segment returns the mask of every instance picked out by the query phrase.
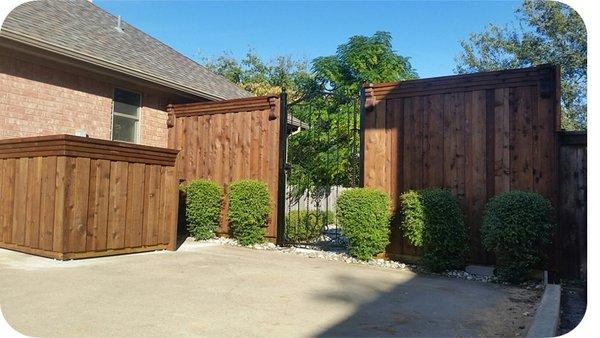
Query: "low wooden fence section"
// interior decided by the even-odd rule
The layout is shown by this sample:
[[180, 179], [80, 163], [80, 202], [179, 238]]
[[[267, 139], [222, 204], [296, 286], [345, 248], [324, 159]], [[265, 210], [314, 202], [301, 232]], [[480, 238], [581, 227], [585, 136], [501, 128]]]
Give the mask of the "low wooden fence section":
[[[275, 240], [277, 233], [277, 216], [279, 167], [280, 101], [277, 96], [263, 96], [223, 101], [169, 105], [169, 148], [181, 150], [177, 160], [177, 176], [180, 180], [187, 181], [200, 178], [215, 180], [221, 184], [227, 193], [230, 182], [241, 179], [250, 178], [265, 182], [269, 188], [272, 204], [272, 214], [269, 220], [266, 234], [268, 239]], [[228, 235], [229, 229], [226, 219], [227, 208], [226, 202], [219, 233]]]
[[560, 158], [559, 162], [560, 168], [560, 198], [558, 207], [559, 215], [558, 246], [559, 254], [559, 269], [564, 277], [575, 278], [586, 278], [587, 272], [587, 153], [587, 136], [585, 132], [561, 132], [560, 137]]
[[70, 259], [171, 248], [175, 249], [178, 195], [174, 167], [177, 150], [166, 149], [64, 135], [0, 140], [0, 247], [6, 248], [58, 259]]
[[[557, 80], [560, 71], [551, 65], [532, 68], [415, 80], [366, 86], [363, 93], [362, 144], [363, 149], [362, 176], [364, 186], [378, 187], [390, 194], [396, 207], [399, 194], [407, 190], [429, 187], [448, 187], [458, 199], [465, 213], [470, 232], [471, 262], [492, 263], [482, 247], [479, 233], [485, 201], [496, 194], [513, 189], [535, 191], [551, 199], [556, 206], [558, 201], [557, 131], [559, 127], [559, 88]], [[403, 238], [396, 223], [393, 227], [389, 251], [392, 255], [418, 255], [417, 251]]]

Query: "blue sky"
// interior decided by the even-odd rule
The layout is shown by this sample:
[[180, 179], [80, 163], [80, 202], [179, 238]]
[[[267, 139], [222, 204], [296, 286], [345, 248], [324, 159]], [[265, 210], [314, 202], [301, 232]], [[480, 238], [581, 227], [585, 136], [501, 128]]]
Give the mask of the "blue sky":
[[514, 10], [520, 5], [519, 1], [387, 1], [381, 2], [353, 1], [329, 2], [307, 1], [236, 2], [230, 1], [211, 2], [203, 1], [106, 1], [94, 0], [94, 3], [114, 15], [121, 15], [124, 20], [164, 42], [189, 57], [198, 60], [228, 51], [237, 57], [243, 56], [250, 46], [262, 57], [268, 59], [278, 55], [289, 55], [299, 58], [311, 58], [335, 53], [336, 47], [353, 35], [370, 35], [379, 30], [392, 32], [394, 49], [402, 55], [408, 56], [421, 77], [441, 76], [453, 73], [454, 58], [460, 51], [459, 41], [467, 37], [470, 32], [480, 31], [489, 23], [504, 25], [515, 20]]

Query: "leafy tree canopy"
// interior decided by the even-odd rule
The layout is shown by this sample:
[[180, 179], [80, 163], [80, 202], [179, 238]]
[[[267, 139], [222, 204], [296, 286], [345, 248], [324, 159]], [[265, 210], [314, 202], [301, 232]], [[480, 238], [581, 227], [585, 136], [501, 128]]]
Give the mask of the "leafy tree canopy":
[[349, 38], [348, 42], [338, 46], [336, 55], [318, 57], [313, 60], [313, 69], [316, 80], [323, 91], [328, 91], [347, 96], [356, 96], [361, 85], [365, 83], [375, 83], [397, 81], [416, 78], [417, 74], [409, 62], [409, 58], [399, 55], [392, 47], [392, 38], [390, 33], [378, 31], [372, 36], [354, 36]]
[[225, 77], [232, 82], [239, 85], [246, 90], [258, 95], [275, 94], [281, 92], [283, 88], [286, 88], [289, 98], [294, 101], [305, 100], [307, 96], [315, 90], [314, 74], [310, 71], [308, 61], [300, 59], [295, 59], [290, 56], [278, 56], [271, 60], [265, 61], [258, 56], [254, 50], [250, 49], [242, 59], [238, 60], [229, 53], [226, 52], [216, 57], [204, 59], [204, 65], [212, 71]]
[[561, 64], [561, 83], [562, 127], [568, 130], [586, 129], [587, 119], [587, 37], [585, 25], [580, 16], [568, 6], [554, 1], [544, 1], [526, 0], [516, 11], [518, 25], [502, 27], [492, 24], [479, 33], [472, 33], [467, 40], [460, 42], [463, 50], [456, 58], [456, 73], [463, 73], [524, 67], [547, 63]]
[[224, 76], [233, 82], [258, 95], [276, 93], [285, 87], [288, 93], [290, 113], [311, 126], [308, 130], [303, 131], [291, 137], [289, 142], [288, 161], [293, 165], [288, 182], [294, 187], [297, 197], [307, 191], [318, 201], [329, 194], [331, 186], [352, 186], [358, 184], [358, 156], [359, 146], [358, 125], [358, 97], [360, 86], [364, 83], [390, 82], [416, 78], [417, 74], [407, 58], [392, 49], [392, 36], [387, 32], [377, 32], [372, 36], [351, 36], [346, 43], [339, 45], [334, 55], [317, 57], [310, 63], [287, 56], [280, 56], [267, 62], [261, 60], [252, 49], [239, 61], [226, 53], [215, 58], [205, 60], [206, 66], [213, 71]]

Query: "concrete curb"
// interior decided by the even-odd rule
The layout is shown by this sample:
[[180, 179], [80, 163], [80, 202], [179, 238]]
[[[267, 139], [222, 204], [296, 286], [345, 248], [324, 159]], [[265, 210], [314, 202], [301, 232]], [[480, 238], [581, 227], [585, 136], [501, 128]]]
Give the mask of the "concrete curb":
[[552, 337], [556, 336], [559, 323], [560, 312], [561, 289], [560, 285], [554, 284], [547, 284], [543, 296], [537, 309], [531, 325], [527, 334], [527, 337]]

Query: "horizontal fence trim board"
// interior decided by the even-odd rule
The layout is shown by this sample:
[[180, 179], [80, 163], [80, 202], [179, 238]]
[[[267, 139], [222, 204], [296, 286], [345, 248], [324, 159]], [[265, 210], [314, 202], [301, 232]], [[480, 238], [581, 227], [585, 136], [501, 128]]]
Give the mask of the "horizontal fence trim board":
[[377, 92], [373, 92], [372, 96], [375, 96], [377, 100], [390, 99], [395, 99], [399, 98], [421, 96], [437, 94], [447, 94], [459, 91], [465, 92], [483, 90], [501, 88], [508, 86], [514, 87], [519, 86], [527, 87], [537, 85], [539, 81], [515, 81], [500, 85], [496, 85], [492, 83], [486, 84], [461, 85], [457, 86], [452, 86], [433, 88], [431, 90], [425, 89], [419, 89], [413, 90], [409, 89], [405, 90], [393, 90]]
[[561, 145], [587, 145], [587, 132], [575, 132], [563, 131], [559, 133], [559, 136]]
[[155, 151], [161, 153], [171, 153], [176, 155], [178, 151], [174, 149], [163, 148], [117, 141], [113, 141], [101, 139], [64, 134], [58, 134], [56, 135], [51, 135], [27, 137], [20, 138], [4, 139], [0, 140], [0, 147], [6, 144], [13, 146], [16, 146], [20, 144], [31, 143], [38, 146], [37, 142], [56, 141], [72, 141], [92, 145], [104, 145], [109, 147], [118, 149], [123, 148], [131, 148], [137, 150], [144, 150]]
[[0, 248], [27, 253], [38, 256], [60, 260], [80, 259], [89, 258], [101, 257], [144, 252], [165, 250], [169, 247], [163, 244], [151, 246], [144, 246], [133, 248], [114, 249], [102, 251], [84, 252], [72, 252], [62, 253], [51, 251], [12, 244], [2, 243], [0, 241]]
[[177, 116], [188, 113], [203, 113], [218, 112], [227, 111], [238, 112], [256, 110], [267, 110], [271, 108], [272, 104], [268, 101], [265, 100], [264, 102], [255, 102], [247, 104], [242, 107], [238, 105], [222, 106], [213, 106], [215, 105], [207, 106], [193, 106], [182, 108], [172, 108], [171, 111]]
[[[504, 70], [484, 72], [473, 73], [453, 75], [421, 79], [407, 80], [401, 82], [404, 83], [417, 86], [432, 83], [445, 84], [449, 82], [462, 82], [466, 81], [471, 82], [494, 79], [498, 81], [505, 79], [518, 77], [519, 78], [543, 78], [547, 79], [551, 76], [551, 72], [555, 69], [555, 65], [547, 64], [532, 67]], [[370, 88], [377, 89], [397, 86], [399, 82], [387, 82], [389, 83], [368, 84], [363, 87]]]
[[65, 155], [71, 152], [75, 152], [79, 154], [89, 153], [89, 157], [94, 157], [101, 156], [103, 159], [113, 155], [116, 158], [130, 158], [130, 161], [141, 161], [145, 160], [156, 161], [167, 163], [171, 162], [174, 163], [176, 156], [169, 154], [149, 154], [142, 151], [138, 152], [131, 150], [123, 150], [90, 148], [80, 144], [63, 144], [57, 145], [45, 145], [43, 144], [37, 147], [21, 148], [15, 148], [3, 150], [0, 158], [21, 157], [30, 153], [34, 154], [43, 153], [53, 153]]
[[215, 108], [221, 109], [225, 108], [240, 109], [237, 111], [243, 111], [249, 106], [260, 104], [266, 105], [265, 109], [269, 108], [271, 104], [269, 102], [270, 100], [279, 98], [275, 95], [269, 95], [265, 96], [262, 96], [234, 99], [223, 101], [212, 101], [192, 103], [176, 104], [172, 104], [167, 107], [175, 111], [185, 111], [191, 109], [199, 111], [211, 110]]
[[13, 158], [47, 156], [61, 156], [84, 157], [100, 159], [119, 160], [123, 160], [129, 162], [142, 162], [150, 161], [157, 164], [168, 165], [174, 165], [179, 150], [126, 144], [119, 142], [112, 144], [108, 141], [104, 142], [96, 142], [101, 140], [92, 139], [67, 135], [58, 135], [50, 137], [45, 136], [41, 137], [27, 138], [28, 142], [23, 142], [22, 139], [14, 139], [0, 140], [0, 158]]

